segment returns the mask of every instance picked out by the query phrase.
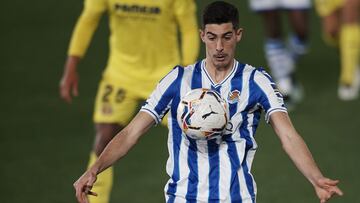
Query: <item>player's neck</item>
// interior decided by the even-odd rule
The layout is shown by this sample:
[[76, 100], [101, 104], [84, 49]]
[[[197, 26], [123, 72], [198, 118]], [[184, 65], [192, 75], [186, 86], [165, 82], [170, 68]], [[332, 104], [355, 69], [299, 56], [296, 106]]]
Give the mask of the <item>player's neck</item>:
[[218, 66], [218, 67], [213, 64], [206, 59], [205, 62], [205, 68], [211, 78], [214, 82], [219, 83], [221, 82], [229, 75], [233, 68], [235, 60], [231, 60], [231, 62], [225, 66]]

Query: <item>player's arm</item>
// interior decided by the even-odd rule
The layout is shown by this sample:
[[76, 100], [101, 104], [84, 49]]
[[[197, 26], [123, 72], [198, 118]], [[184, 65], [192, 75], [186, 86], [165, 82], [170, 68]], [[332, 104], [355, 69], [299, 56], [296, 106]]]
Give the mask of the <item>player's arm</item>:
[[85, 0], [84, 4], [84, 8], [77, 22], [72, 35], [69, 47], [68, 54], [63, 73], [60, 83], [60, 96], [67, 102], [72, 102], [72, 96], [78, 96], [78, 81], [77, 66], [80, 60], [84, 55], [88, 47], [92, 37], [98, 25], [100, 19], [106, 8], [105, 0]]
[[96, 176], [107, 168], [113, 164], [119, 159], [126, 155], [129, 150], [136, 144], [138, 140], [144, 133], [148, 131], [150, 127], [154, 125], [155, 121], [154, 118], [147, 113], [142, 111], [140, 111], [130, 123], [111, 140], [99, 157], [95, 164], [88, 169], [74, 184], [76, 195], [78, 202], [83, 203], [88, 203], [87, 195], [98, 195], [90, 190], [96, 180]]
[[280, 139], [284, 150], [289, 156], [296, 166], [301, 172], [311, 183], [314, 187], [317, 195], [319, 198], [321, 203], [324, 203], [334, 195], [343, 195], [342, 191], [337, 187], [339, 180], [332, 180], [323, 176], [313, 158], [312, 155], [303, 139], [297, 132], [293, 126], [289, 118], [287, 113], [283, 112], [275, 112], [270, 115], [270, 123], [276, 133]]
[[186, 66], [194, 63], [197, 59], [199, 51], [200, 44], [199, 37], [199, 31], [197, 22], [196, 11], [196, 6], [194, 0], [176, 0], [174, 7], [175, 11], [176, 19], [178, 23], [181, 35], [181, 44], [182, 64], [180, 65]]

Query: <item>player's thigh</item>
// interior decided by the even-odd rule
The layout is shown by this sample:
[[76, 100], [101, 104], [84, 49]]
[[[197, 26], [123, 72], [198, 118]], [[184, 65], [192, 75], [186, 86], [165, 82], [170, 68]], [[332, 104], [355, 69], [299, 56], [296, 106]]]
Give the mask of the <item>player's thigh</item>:
[[135, 93], [128, 89], [123, 87], [115, 82], [108, 80], [104, 80], [100, 82], [97, 94], [95, 103], [94, 116], [94, 123], [115, 123], [124, 126], [130, 121], [136, 112], [138, 103], [138, 99]]

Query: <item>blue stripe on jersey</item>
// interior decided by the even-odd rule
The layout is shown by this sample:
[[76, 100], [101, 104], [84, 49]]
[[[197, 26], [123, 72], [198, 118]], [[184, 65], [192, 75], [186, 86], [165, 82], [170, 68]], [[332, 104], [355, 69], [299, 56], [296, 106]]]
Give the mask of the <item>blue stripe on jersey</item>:
[[253, 137], [255, 137], [257, 128], [260, 121], [261, 115], [261, 109], [259, 109], [255, 111], [254, 114], [253, 120], [252, 131], [253, 131], [252, 133]]
[[254, 87], [255, 82], [254, 81], [254, 77], [256, 70], [254, 70], [251, 74], [250, 76], [249, 93], [248, 103], [245, 109], [241, 114], [243, 119], [242, 118], [243, 121], [240, 127], [240, 134], [241, 138], [245, 139], [246, 143], [244, 159], [242, 163], [243, 172], [245, 179], [247, 188], [252, 198], [252, 202], [255, 202], [255, 198], [254, 185], [253, 180], [250, 174], [246, 161], [248, 151], [254, 146], [254, 144], [252, 140], [251, 135], [258, 124], [259, 120], [259, 112], [257, 112], [256, 116], [254, 115], [253, 123], [251, 123], [252, 129], [251, 134], [248, 128], [249, 122], [248, 111], [253, 108], [257, 105], [258, 90], [257, 89], [259, 88]]
[[[242, 84], [243, 80], [242, 75], [243, 77], [243, 70], [245, 66], [245, 64], [243, 64], [239, 63], [238, 66], [237, 71], [234, 75], [234, 76], [231, 80], [231, 92], [235, 90], [238, 90], [240, 93], [241, 95], [242, 88]], [[232, 117], [236, 112], [237, 111], [237, 107], [238, 103], [232, 103], [234, 104], [228, 103], [229, 107], [230, 116], [229, 114], [230, 120]]]
[[198, 164], [197, 147], [196, 140], [189, 138], [188, 137], [189, 141], [188, 158], [188, 163], [190, 171], [189, 173], [188, 180], [188, 188], [186, 196], [187, 203], [196, 203], [197, 195], [198, 191], [197, 187], [199, 182], [198, 177]]
[[[228, 146], [228, 150], [227, 150], [230, 158], [231, 168], [231, 186], [230, 188], [231, 202], [241, 203], [242, 201], [240, 190], [239, 178], [237, 172], [240, 166], [240, 161], [237, 152], [236, 146], [234, 142], [231, 137], [228, 139], [226, 139]], [[230, 82], [231, 82], [231, 92], [235, 90], [237, 90], [241, 93], [242, 92], [243, 72], [245, 65], [246, 64], [241, 64], [239, 63], [237, 70]], [[228, 103], [229, 107], [230, 117], [231, 120], [232, 116], [236, 113], [238, 103]]]
[[180, 89], [175, 87], [178, 85], [179, 85], [179, 80], [182, 78], [178, 76], [181, 75], [182, 75], [184, 70], [183, 69], [180, 65], [176, 68], [179, 70], [177, 79], [173, 81], [171, 85], [168, 87], [159, 100], [157, 105], [156, 105], [154, 109], [160, 117], [163, 117], [165, 114], [167, 110], [167, 107], [173, 98], [173, 95], [175, 95], [177, 90]]
[[[172, 119], [172, 124], [171, 122], [172, 127], [173, 151], [174, 163], [173, 172], [171, 176], [171, 178], [173, 182], [168, 184], [168, 188], [167, 193], [169, 196], [168, 203], [173, 203], [175, 199], [174, 194], [176, 193], [177, 187], [177, 182], [179, 179], [179, 172], [180, 174], [179, 165], [179, 157], [180, 145], [182, 137], [182, 131], [180, 127], [179, 127], [176, 119]], [[181, 80], [183, 76], [184, 72], [184, 68], [179, 68], [179, 72], [177, 78], [172, 85], [171, 85], [174, 90], [173, 103], [172, 101], [171, 114], [172, 118], [176, 118], [177, 116], [177, 109], [180, 99], [180, 91], [178, 91], [180, 88], [181, 84]]]
[[194, 68], [193, 74], [192, 76], [191, 89], [201, 88], [202, 86], [202, 81], [201, 66], [201, 62], [203, 61], [198, 61], [200, 62], [197, 62]]
[[247, 151], [253, 147], [253, 144], [250, 135], [250, 133], [247, 127], [249, 125], [248, 116], [248, 110], [247, 112], [246, 110], [241, 113], [243, 120], [240, 127], [240, 137], [246, 140], [246, 146], [245, 150]]
[[[256, 101], [260, 101], [261, 106], [263, 107], [266, 112], [271, 108], [270, 102], [268, 98], [261, 88], [259, 86], [254, 80], [254, 75], [255, 77], [256, 70], [254, 70], [251, 74], [250, 78], [250, 82], [249, 86], [251, 98], [248, 99], [251, 100], [251, 104], [252, 103]], [[264, 75], [271, 81], [271, 77], [270, 80], [269, 78], [265, 73]]]
[[209, 172], [210, 170], [209, 177], [209, 195], [208, 202], [211, 203], [218, 203], [219, 201], [219, 192], [220, 172], [220, 167], [219, 148], [219, 144], [216, 143], [215, 139], [213, 140], [209, 140], [207, 144], [208, 146], [209, 168], [210, 166]]
[[237, 173], [240, 166], [240, 161], [237, 153], [237, 149], [235, 143], [232, 139], [233, 138], [229, 138], [226, 142], [227, 142], [228, 148], [227, 152], [230, 159], [231, 165], [231, 183], [230, 190], [231, 202], [236, 203], [242, 203], [242, 200], [240, 192], [240, 187], [238, 173]]
[[[186, 196], [187, 203], [188, 202], [196, 201], [197, 195], [197, 188], [199, 180], [198, 179], [198, 175], [197, 154], [197, 146], [196, 141], [190, 138], [188, 138], [190, 142], [190, 145], [188, 151], [188, 163], [190, 171], [189, 174], [188, 181], [188, 190]], [[202, 86], [202, 82], [201, 65], [201, 61], [200, 61], [195, 64], [195, 65], [192, 77], [191, 84], [191, 89], [195, 89], [203, 87]], [[172, 118], [176, 118], [176, 115], [175, 117]]]
[[252, 177], [250, 174], [249, 169], [247, 165], [246, 159], [248, 150], [245, 153], [245, 159], [244, 159], [242, 164], [243, 172], [245, 179], [247, 188], [251, 196], [252, 202], [255, 203], [255, 198], [254, 185]]
[[[258, 71], [260, 71], [270, 82], [271, 86], [273, 89], [277, 97], [282, 98], [283, 98], [283, 95], [280, 93], [276, 84], [270, 75], [270, 74], [267, 73], [263, 68], [259, 68]], [[285, 104], [280, 105], [283, 107], [285, 107]]]
[[169, 199], [168, 199], [167, 203], [174, 203], [175, 199], [175, 195], [171, 194], [168, 194]]
[[245, 178], [246, 184], [246, 186], [251, 196], [251, 197], [255, 197], [254, 186], [253, 180], [248, 169], [246, 161], [247, 152], [252, 148], [254, 144], [253, 144], [250, 133], [247, 127], [249, 123], [248, 119], [248, 111], [244, 111], [241, 113], [243, 120], [243, 121], [240, 127], [240, 137], [246, 140], [246, 144], [245, 151], [244, 159], [242, 163], [243, 173]]
[[[249, 94], [248, 103], [243, 112], [241, 112], [241, 113], [243, 120], [243, 121], [240, 127], [240, 136], [246, 140], [246, 152], [253, 147], [253, 143], [251, 137], [250, 138], [250, 133], [247, 126], [248, 126], [249, 122], [248, 119], [248, 113], [250, 109], [254, 108], [257, 104], [257, 102], [258, 92], [253, 90], [257, 90], [257, 89], [253, 87], [255, 83], [254, 80], [254, 75], [256, 71], [257, 70], [253, 70], [250, 76], [249, 80]], [[252, 127], [254, 124], [256, 125], [259, 123], [251, 123]]]
[[[253, 180], [248, 169], [246, 161], [248, 151], [252, 148], [254, 144], [252, 141], [250, 133], [247, 127], [249, 123], [248, 119], [248, 111], [245, 111], [241, 113], [243, 118], [243, 122], [240, 127], [240, 136], [247, 141], [246, 142], [246, 143], [244, 159], [242, 163], [243, 173], [245, 178], [246, 184], [246, 186], [252, 198], [255, 197], [254, 186]], [[254, 203], [254, 198], [253, 201]]]

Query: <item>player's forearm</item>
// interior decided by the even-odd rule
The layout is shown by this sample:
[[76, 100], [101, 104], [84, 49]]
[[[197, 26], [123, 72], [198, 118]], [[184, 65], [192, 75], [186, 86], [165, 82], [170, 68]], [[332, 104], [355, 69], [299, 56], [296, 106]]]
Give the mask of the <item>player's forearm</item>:
[[92, 168], [91, 170], [92, 170], [97, 174], [101, 173], [104, 170], [115, 163], [118, 160], [125, 156], [130, 149], [135, 145], [138, 139], [133, 135], [129, 134], [128, 129], [125, 128], [114, 137], [109, 143], [99, 157], [99, 158]]
[[322, 178], [323, 176], [314, 160], [312, 155], [310, 151], [301, 136], [299, 135], [295, 132], [295, 131], [291, 134], [286, 137], [287, 141], [283, 142], [283, 148], [300, 171], [314, 186], [315, 184], [317, 179]]
[[97, 161], [90, 170], [96, 174], [100, 173], [107, 168], [112, 165], [118, 160], [125, 156], [128, 152], [137, 142], [139, 138], [151, 128], [155, 122], [153, 118], [147, 113], [143, 112], [139, 112], [131, 122], [111, 140], [99, 157]]
[[306, 144], [302, 138], [297, 132], [293, 126], [287, 114], [280, 112], [274, 112], [270, 117], [270, 121], [276, 133], [280, 139], [284, 150], [288, 155], [303, 175], [314, 185], [317, 179], [323, 177], [313, 158], [311, 153]]

